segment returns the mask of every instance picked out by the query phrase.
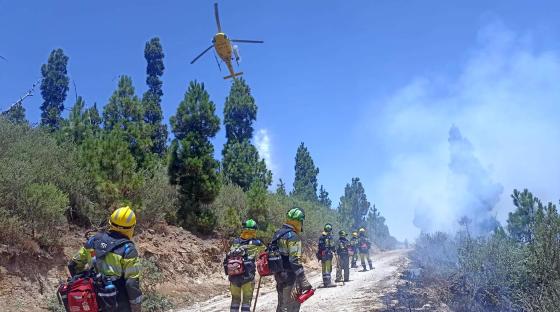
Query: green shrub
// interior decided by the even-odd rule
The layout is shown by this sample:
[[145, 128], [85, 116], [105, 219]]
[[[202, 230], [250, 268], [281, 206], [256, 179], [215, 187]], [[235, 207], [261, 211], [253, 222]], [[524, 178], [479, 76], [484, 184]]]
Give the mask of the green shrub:
[[142, 271], [141, 286], [144, 296], [142, 304], [143, 311], [154, 312], [162, 312], [173, 308], [173, 304], [169, 299], [162, 295], [157, 293], [156, 287], [163, 278], [163, 274], [158, 266], [150, 259], [142, 259], [141, 261]]
[[32, 237], [35, 238], [36, 232], [44, 233], [52, 238], [56, 238], [56, 234], [54, 230], [56, 225], [61, 223], [64, 219], [63, 213], [68, 205], [68, 196], [54, 185], [50, 183], [42, 184], [33, 183], [25, 188], [25, 208], [19, 211], [23, 220], [27, 220], [27, 223], [31, 230]]

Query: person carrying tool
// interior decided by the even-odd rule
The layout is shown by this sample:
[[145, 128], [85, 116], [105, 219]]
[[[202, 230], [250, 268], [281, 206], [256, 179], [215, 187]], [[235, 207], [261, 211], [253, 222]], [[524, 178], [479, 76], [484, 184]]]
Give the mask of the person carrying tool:
[[332, 230], [332, 225], [328, 223], [324, 225], [324, 231], [319, 239], [318, 244], [317, 258], [322, 264], [322, 275], [324, 287], [329, 287], [331, 284], [332, 260], [335, 249], [334, 241], [331, 234]]
[[358, 247], [358, 243], [359, 239], [357, 230], [352, 232], [352, 237], [350, 241], [350, 242], [352, 249], [352, 253], [351, 268], [357, 268], [358, 252], [359, 252]]
[[[347, 234], [345, 231], [341, 230], [339, 233], [339, 238], [337, 244], [337, 248], [336, 252], [337, 256], [337, 267], [336, 278], [335, 282], [349, 282], [349, 249], [351, 249], [350, 241], [346, 238]], [[344, 273], [344, 277], [343, 275], [342, 271]]]
[[369, 265], [370, 270], [374, 269], [373, 268], [372, 261], [369, 254], [369, 251], [371, 247], [371, 244], [369, 240], [366, 235], [366, 231], [363, 227], [359, 229], [359, 236], [358, 245], [360, 256], [361, 264], [363, 268], [363, 272], [367, 271], [366, 262], [366, 258]]
[[254, 220], [250, 219], [243, 223], [243, 228], [240, 237], [235, 238], [232, 243], [230, 250], [226, 256], [223, 263], [225, 272], [230, 282], [230, 291], [232, 298], [230, 309], [231, 312], [250, 312], [253, 293], [255, 282], [255, 274], [256, 268], [255, 263], [255, 259], [258, 254], [265, 249], [264, 244], [256, 238], [257, 224]]
[[142, 294], [140, 287], [140, 273], [141, 269], [139, 256], [134, 244], [131, 240], [136, 222], [136, 215], [130, 207], [126, 206], [115, 210], [109, 218], [109, 230], [97, 233], [86, 242], [74, 256], [68, 264], [68, 269], [72, 277], [85, 271], [88, 267], [93, 268], [96, 274], [100, 274], [105, 287], [111, 286], [117, 291], [110, 294], [117, 297], [112, 300], [105, 298], [108, 306], [103, 310], [131, 312], [141, 312]]
[[302, 254], [302, 242], [299, 235], [303, 230], [303, 223], [305, 216], [303, 209], [295, 207], [288, 211], [286, 223], [273, 235], [272, 241], [276, 242], [282, 261], [283, 271], [273, 274], [277, 283], [276, 287], [278, 298], [277, 312], [299, 312], [301, 304], [295, 299], [303, 293], [311, 290], [312, 288], [305, 275], [303, 266], [301, 262]]

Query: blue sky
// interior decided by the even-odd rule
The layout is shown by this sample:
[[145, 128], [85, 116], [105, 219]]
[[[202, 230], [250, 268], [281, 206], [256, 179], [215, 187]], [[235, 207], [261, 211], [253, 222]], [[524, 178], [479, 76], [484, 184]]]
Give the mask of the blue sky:
[[[469, 190], [449, 186], [447, 130], [455, 123], [473, 145], [476, 155], [494, 180], [504, 186], [503, 198], [493, 212], [502, 220], [511, 207], [509, 196], [513, 187], [529, 187], [545, 200], [557, 201], [560, 169], [554, 160], [560, 156], [558, 140], [549, 139], [560, 127], [551, 118], [560, 116], [557, 72], [560, 21], [556, 2], [486, 1], [371, 1], [355, 1], [219, 1], [223, 29], [230, 37], [265, 40], [265, 45], [241, 45], [242, 68], [259, 107], [257, 129], [259, 145], [273, 169], [275, 180], [282, 178], [291, 186], [293, 179], [293, 160], [298, 143], [305, 142], [320, 169], [319, 182], [325, 185], [336, 205], [345, 185], [356, 175], [362, 179], [368, 195], [386, 217], [391, 230], [399, 238], [411, 238], [418, 233], [412, 222], [419, 208], [428, 206], [435, 214], [446, 217], [434, 229], [450, 228], [456, 201], [448, 194], [461, 194]], [[166, 54], [165, 63], [163, 108], [166, 119], [174, 113], [189, 81], [195, 79], [204, 82], [220, 116], [230, 83], [222, 79], [212, 55], [207, 55], [192, 66], [189, 61], [208, 45], [216, 30], [211, 1], [0, 1], [0, 52], [9, 62], [0, 61], [0, 110], [23, 94], [40, 75], [40, 68], [53, 48], [62, 47], [69, 57], [69, 73], [87, 104], [104, 105], [115, 88], [117, 75], [131, 75], [139, 95], [146, 89], [143, 46], [150, 37], [160, 36]], [[39, 119], [41, 99], [38, 93], [25, 102], [28, 118], [36, 123]], [[219, 155], [225, 136], [223, 130], [214, 141]], [[514, 134], [518, 140], [527, 138], [526, 149], [518, 150], [519, 142], [510, 138]], [[74, 93], [72, 89], [65, 105], [73, 106]], [[523, 164], [533, 158], [538, 166]], [[548, 149], [547, 156], [533, 151]], [[437, 197], [439, 204], [430, 203]]]

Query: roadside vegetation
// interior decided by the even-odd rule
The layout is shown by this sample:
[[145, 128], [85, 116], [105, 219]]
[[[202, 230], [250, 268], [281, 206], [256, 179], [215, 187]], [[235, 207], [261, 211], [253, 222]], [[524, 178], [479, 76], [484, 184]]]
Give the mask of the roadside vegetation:
[[[499, 226], [494, 230], [484, 235], [474, 236], [469, 229], [470, 223], [468, 219], [461, 220], [462, 229], [455, 235], [440, 233], [422, 234], [416, 242], [416, 248], [413, 254], [413, 261], [421, 270], [420, 278], [414, 281], [433, 289], [437, 293], [437, 297], [455, 311], [555, 311], [560, 300], [560, 219], [556, 205], [550, 203], [544, 204], [528, 190], [521, 191], [515, 190], [511, 196], [515, 207], [514, 211], [510, 213], [505, 227]], [[418, 308], [424, 304], [420, 299]]]

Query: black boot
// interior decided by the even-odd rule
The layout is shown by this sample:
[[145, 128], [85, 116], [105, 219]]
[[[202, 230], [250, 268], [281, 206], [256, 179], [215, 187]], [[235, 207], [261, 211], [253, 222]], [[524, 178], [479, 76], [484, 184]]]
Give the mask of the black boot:
[[368, 271], [366, 265], [364, 265], [366, 264], [362, 265], [363, 269], [362, 272], [364, 272]]
[[372, 261], [368, 261], [370, 270], [374, 270], [373, 269]]

